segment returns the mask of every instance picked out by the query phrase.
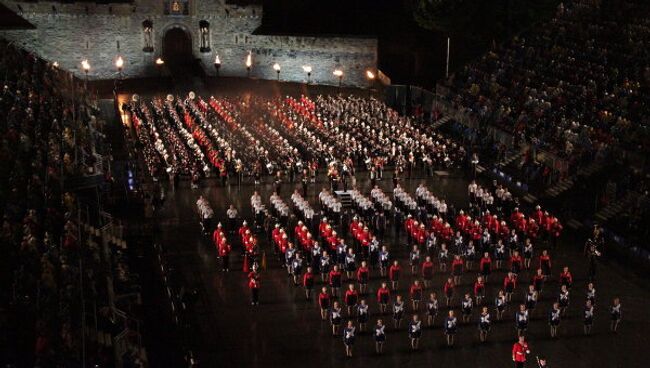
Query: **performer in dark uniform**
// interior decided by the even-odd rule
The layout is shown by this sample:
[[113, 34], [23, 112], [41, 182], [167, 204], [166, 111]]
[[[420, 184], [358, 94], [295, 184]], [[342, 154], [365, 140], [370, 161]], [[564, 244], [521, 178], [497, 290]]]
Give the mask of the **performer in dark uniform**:
[[383, 352], [383, 346], [386, 340], [385, 327], [386, 327], [383, 323], [382, 319], [378, 319], [375, 328], [375, 335], [374, 335], [376, 350], [377, 354], [382, 354]]
[[558, 328], [561, 322], [561, 316], [562, 312], [561, 310], [558, 302], [554, 302], [550, 312], [549, 313], [549, 318], [550, 334], [552, 338], [556, 338], [557, 334]]
[[484, 343], [487, 339], [488, 332], [490, 331], [491, 325], [490, 315], [487, 306], [483, 306], [482, 311], [479, 317], [479, 326], [478, 324], [480, 341]]
[[529, 312], [531, 314], [533, 313], [535, 308], [537, 304], [538, 296], [537, 292], [534, 287], [534, 285], [529, 285], [528, 290], [525, 294], [525, 302], [526, 308]]
[[355, 328], [353, 322], [351, 319], [347, 324], [343, 331], [343, 337], [344, 343], [346, 350], [346, 357], [352, 357], [353, 348], [355, 340], [356, 326]]
[[339, 304], [338, 301], [335, 301], [330, 311], [330, 318], [332, 326], [332, 332], [334, 336], [337, 336], [339, 331], [340, 326], [342, 319], [341, 309]]
[[501, 320], [504, 312], [507, 305], [507, 299], [503, 290], [499, 290], [497, 297], [495, 299], [495, 306], [498, 320]]
[[461, 303], [463, 322], [468, 323], [471, 318], [472, 311], [473, 307], [473, 300], [470, 294], [471, 293], [466, 293], [463, 298], [461, 302]]
[[533, 245], [530, 238], [526, 238], [526, 239], [523, 246], [523, 250], [524, 266], [526, 269], [530, 269], [533, 256], [534, 248], [533, 250]]
[[357, 306], [357, 318], [359, 325], [359, 331], [362, 332], [366, 329], [366, 325], [368, 321], [369, 317], [369, 307], [365, 299], [362, 299], [358, 305]]
[[596, 290], [594, 285], [593, 282], [589, 282], [587, 286], [586, 299], [590, 301], [594, 307], [596, 304]]
[[394, 326], [397, 330], [400, 327], [401, 321], [403, 317], [404, 311], [404, 303], [401, 296], [397, 294], [395, 302], [393, 304], [393, 314]]
[[515, 317], [516, 327], [518, 337], [525, 336], [528, 325], [529, 319], [529, 313], [526, 308], [525, 304], [521, 304], [518, 311], [516, 312]]
[[411, 321], [409, 323], [408, 332], [411, 342], [411, 346], [413, 350], [418, 350], [419, 341], [422, 332], [421, 329], [421, 322], [419, 318], [418, 314], [414, 314]]
[[587, 300], [586, 303], [584, 310], [584, 321], [583, 319], [584, 327], [584, 334], [586, 335], [590, 335], [593, 323], [594, 313], [594, 307], [591, 301], [592, 300]]
[[570, 296], [569, 291], [566, 284], [562, 284], [560, 292], [558, 299], [558, 303], [561, 310], [562, 317], [566, 315], [566, 311], [570, 301]]
[[345, 255], [345, 268], [347, 276], [347, 280], [348, 280], [352, 279], [355, 275], [356, 269], [357, 269], [356, 262], [356, 256], [353, 249], [351, 248], [350, 247]]
[[449, 346], [454, 346], [454, 336], [456, 332], [457, 328], [457, 319], [454, 315], [454, 311], [449, 309], [448, 315], [445, 320], [444, 327], [444, 332], [446, 336], [447, 344]]
[[447, 264], [449, 256], [447, 245], [443, 243], [439, 252], [438, 258], [440, 270], [443, 273], [447, 271]]
[[438, 313], [438, 303], [437, 296], [435, 292], [432, 292], [430, 295], [426, 305], [427, 313], [427, 325], [429, 326], [433, 326], [436, 317]]
[[417, 268], [420, 262], [420, 251], [418, 245], [414, 245], [409, 255], [409, 261], [411, 269], [411, 274], [415, 275], [417, 272]]
[[305, 288], [305, 292], [306, 300], [311, 300], [311, 297], [314, 285], [314, 276], [311, 267], [308, 267], [306, 272], [303, 276], [303, 287]]
[[503, 262], [505, 259], [505, 253], [506, 251], [505, 246], [501, 240], [499, 239], [494, 249], [495, 258], [496, 262], [496, 269], [501, 269]]
[[617, 332], [617, 329], [622, 317], [622, 315], [620, 299], [617, 297], [618, 298], [614, 298], [612, 306], [610, 307], [610, 311], [611, 321], [610, 330], [615, 333]]
[[380, 273], [382, 277], [386, 276], [386, 274], [388, 270], [390, 262], [390, 255], [387, 246], [382, 246], [381, 250], [379, 253], [380, 269]]
[[327, 251], [323, 251], [322, 254], [319, 259], [320, 265], [321, 281], [324, 283], [328, 282], [329, 278], [330, 267], [331, 263], [331, 259]]

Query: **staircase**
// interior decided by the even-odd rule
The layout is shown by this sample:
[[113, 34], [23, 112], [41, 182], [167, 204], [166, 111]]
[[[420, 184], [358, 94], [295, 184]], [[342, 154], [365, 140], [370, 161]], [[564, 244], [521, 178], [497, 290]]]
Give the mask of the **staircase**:
[[451, 120], [451, 117], [447, 115], [446, 115], [434, 122], [433, 127], [434, 130], [436, 130], [440, 128], [441, 126], [445, 124]]
[[562, 180], [551, 187], [545, 192], [545, 196], [552, 198], [556, 197], [573, 187], [574, 184], [577, 177], [583, 177], [587, 178], [604, 168], [604, 164], [600, 161], [593, 161], [587, 166], [578, 170], [578, 174], [573, 177]]
[[352, 206], [352, 199], [350, 194], [346, 191], [335, 191], [335, 193], [337, 197], [340, 201], [342, 205], [342, 208], [351, 208]]
[[600, 210], [594, 215], [596, 219], [601, 222], [605, 222], [618, 214], [624, 210], [634, 205], [638, 201], [641, 194], [635, 191], [630, 191], [622, 198], [609, 204]]

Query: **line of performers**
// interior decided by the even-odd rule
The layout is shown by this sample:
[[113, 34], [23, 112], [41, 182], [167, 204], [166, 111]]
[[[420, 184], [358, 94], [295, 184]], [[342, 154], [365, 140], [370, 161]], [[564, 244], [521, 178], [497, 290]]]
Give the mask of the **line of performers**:
[[[273, 231], [272, 238], [275, 245], [285, 256], [285, 266], [295, 285], [304, 287], [306, 299], [311, 301], [319, 272], [323, 286], [317, 297], [321, 318], [330, 321], [333, 335], [343, 335], [347, 354], [351, 355], [356, 333], [366, 331], [370, 315], [368, 302], [362, 295], [367, 295], [371, 272], [378, 267], [368, 265], [366, 256], [357, 257], [353, 248], [345, 245], [344, 239], [339, 238], [336, 246], [337, 256], [331, 259], [326, 250], [321, 252], [318, 241], [313, 243], [310, 260], [303, 258], [303, 252], [296, 249], [278, 224]], [[426, 312], [426, 326], [432, 326], [440, 308], [437, 292], [431, 292], [428, 299], [423, 302], [424, 291], [431, 287], [435, 267], [430, 255], [420, 263], [419, 248], [415, 245], [409, 256], [411, 273], [422, 277], [422, 282], [416, 279], [408, 289], [412, 314], [407, 330], [413, 350], [418, 348], [423, 325], [418, 314], [423, 303]], [[398, 292], [402, 269], [398, 260], [391, 260], [387, 247], [382, 245], [377, 258], [380, 277], [385, 278], [375, 296], [380, 316], [392, 312], [393, 328], [399, 329], [407, 309], [406, 301]], [[474, 307], [481, 307], [477, 321], [480, 342], [486, 341], [492, 324], [492, 315], [488, 306], [483, 304], [486, 297], [486, 282], [493, 270], [491, 256], [486, 252], [479, 263], [479, 273], [472, 289], [473, 293], [465, 293], [460, 302], [460, 314], [463, 324], [471, 323]], [[545, 283], [550, 276], [551, 262], [547, 250], [543, 250], [538, 260], [539, 266], [524, 294], [524, 301], [515, 313], [514, 319], [518, 336], [525, 336], [531, 316], [536, 307]], [[442, 288], [446, 307], [450, 308], [442, 324], [448, 345], [452, 347], [459, 323], [453, 307], [457, 288], [466, 269], [471, 269], [460, 255], [454, 255], [450, 275]], [[502, 319], [520, 280], [519, 273], [524, 267], [524, 262], [515, 250], [511, 256], [509, 270], [494, 301], [494, 311], [497, 321]], [[560, 292], [547, 316], [551, 337], [558, 337], [558, 327], [568, 308], [573, 277], [567, 266], [559, 276]], [[596, 291], [593, 283], [588, 283], [583, 318], [584, 334], [590, 334], [593, 323]], [[253, 262], [248, 275], [248, 285], [251, 291], [251, 304], [259, 305], [260, 276], [257, 262]], [[218, 225], [213, 238], [223, 262], [224, 270], [228, 270], [228, 258], [231, 248], [223, 231]], [[386, 326], [382, 318], [377, 318], [374, 334], [377, 353], [382, 353], [386, 337]], [[621, 302], [615, 299], [610, 309], [612, 331], [616, 331], [621, 318]], [[244, 223], [238, 232], [245, 249], [250, 249], [256, 242]], [[303, 226], [296, 229], [296, 237], [304, 238], [309, 231]], [[344, 277], [353, 282], [342, 292]], [[323, 226], [321, 235], [326, 235], [331, 231], [331, 227]], [[349, 320], [344, 324], [343, 308]], [[357, 258], [363, 259], [357, 268]], [[446, 267], [440, 267], [441, 272], [446, 272]]]

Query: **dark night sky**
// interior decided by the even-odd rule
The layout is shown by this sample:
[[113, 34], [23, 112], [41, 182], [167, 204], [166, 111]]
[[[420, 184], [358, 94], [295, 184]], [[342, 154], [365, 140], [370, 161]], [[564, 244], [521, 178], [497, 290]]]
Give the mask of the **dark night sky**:
[[414, 21], [409, 6], [412, 0], [331, 0], [327, 1], [307, 0], [264, 0], [263, 26], [257, 33], [270, 34], [337, 35], [352, 35], [377, 37], [379, 41], [379, 68], [390, 77], [394, 83], [409, 83], [431, 87], [436, 79], [442, 77], [444, 72], [445, 46], [445, 36], [421, 29]]

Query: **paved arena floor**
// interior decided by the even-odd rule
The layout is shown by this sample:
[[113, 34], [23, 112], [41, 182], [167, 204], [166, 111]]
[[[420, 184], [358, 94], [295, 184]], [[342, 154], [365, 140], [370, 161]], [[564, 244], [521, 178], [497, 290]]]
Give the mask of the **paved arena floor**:
[[[490, 306], [494, 322], [486, 343], [479, 342], [476, 318], [479, 313], [475, 307], [472, 323], [460, 325], [455, 347], [446, 347], [441, 322], [447, 311], [442, 307], [433, 328], [425, 328], [418, 351], [411, 351], [404, 321], [400, 330], [393, 330], [391, 315], [382, 316], [389, 325], [384, 355], [375, 354], [373, 337], [366, 332], [357, 337], [353, 358], [346, 358], [342, 338], [332, 336], [330, 324], [322, 321], [315, 301], [306, 302], [302, 288], [294, 287], [272, 252], [264, 234], [258, 236], [267, 255], [268, 266], [261, 276], [261, 303], [257, 307], [250, 306], [246, 275], [241, 271], [242, 259], [235, 250], [231, 259], [234, 263], [229, 273], [223, 273], [212, 242], [202, 235], [195, 210], [195, 201], [201, 193], [208, 198], [218, 219], [223, 220], [228, 205], [234, 204], [244, 219], [251, 219], [250, 197], [255, 187], [250, 183], [227, 187], [208, 179], [203, 182], [200, 189], [192, 190], [186, 182], [174, 192], [170, 192], [158, 216], [157, 236], [189, 283], [200, 291], [194, 317], [201, 327], [191, 334], [200, 348], [194, 353], [204, 367], [303, 367], [307, 366], [428, 367], [512, 367], [510, 350], [516, 338], [513, 307], [506, 311], [503, 321], [496, 321], [493, 311], [493, 299], [504, 278], [504, 271], [493, 273], [488, 283], [486, 303]], [[541, 301], [534, 312], [528, 332], [532, 361], [537, 354], [547, 356], [551, 367], [645, 367], [649, 355], [644, 339], [650, 330], [650, 293], [644, 282], [615, 264], [606, 261], [599, 264], [596, 287], [598, 295], [592, 336], [583, 336], [582, 311], [585, 298], [587, 267], [582, 252], [584, 240], [566, 231], [558, 250], [552, 253], [554, 279], [545, 286]], [[563, 320], [557, 340], [550, 337], [547, 322], [547, 313], [559, 290], [557, 279], [562, 265], [570, 265], [575, 279], [568, 316]], [[466, 181], [461, 173], [452, 172], [451, 176], [426, 179], [427, 187], [435, 194], [454, 204], [458, 209], [467, 208]], [[396, 240], [391, 226], [383, 243], [388, 244], [403, 266], [403, 275], [399, 292], [406, 297], [412, 279], [408, 268], [404, 234]], [[623, 321], [616, 335], [609, 331], [609, 306], [616, 295], [622, 299]], [[378, 271], [372, 273], [369, 289], [370, 311], [369, 329], [373, 327], [378, 316], [375, 294], [380, 282]], [[317, 193], [326, 184], [321, 177], [320, 182], [309, 187], [309, 202], [317, 209]], [[471, 290], [475, 275], [465, 274], [456, 295]], [[257, 187], [266, 205], [274, 186], [269, 183]], [[370, 183], [361, 172], [357, 185], [365, 195], [369, 195]], [[440, 295], [445, 276], [436, 270], [433, 288]], [[295, 184], [283, 184], [281, 196], [288, 203]], [[403, 184], [411, 194], [422, 179], [405, 179]], [[523, 288], [519, 285], [512, 304], [523, 301]], [[379, 183], [383, 189], [392, 193], [392, 182], [386, 179]], [[530, 272], [524, 272], [519, 278], [530, 281]], [[537, 244], [536, 255], [546, 245]], [[321, 288], [318, 278], [315, 290]], [[410, 316], [410, 305], [405, 317]], [[236, 244], [234, 235], [229, 239]]]

